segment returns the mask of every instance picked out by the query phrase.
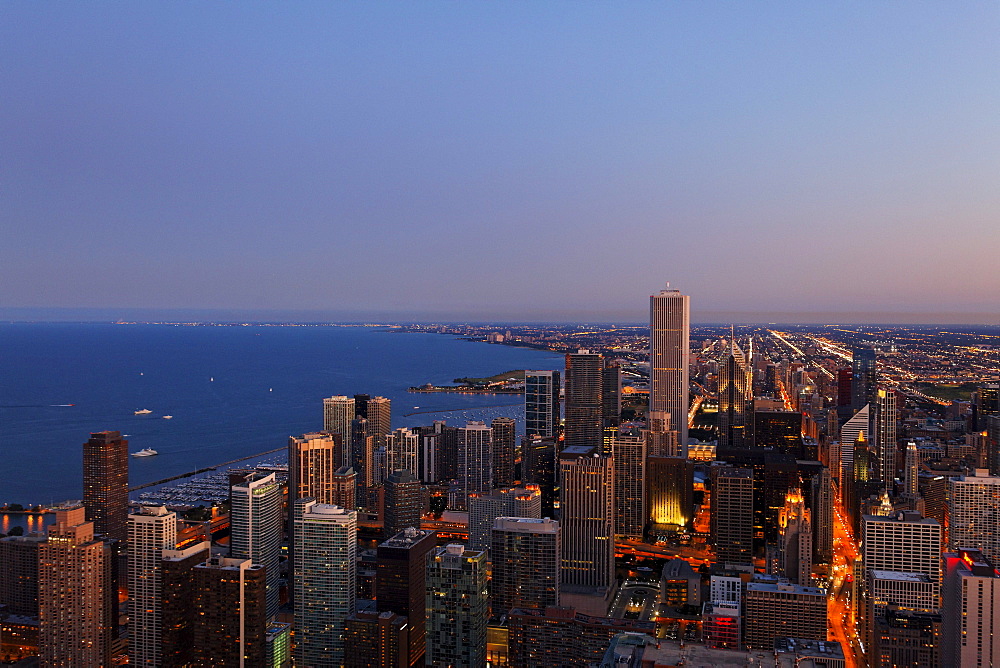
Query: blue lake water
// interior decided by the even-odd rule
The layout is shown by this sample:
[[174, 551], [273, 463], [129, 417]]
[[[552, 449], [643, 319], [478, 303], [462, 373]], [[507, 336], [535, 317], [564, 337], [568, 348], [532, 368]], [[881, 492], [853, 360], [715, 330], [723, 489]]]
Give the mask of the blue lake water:
[[[502, 416], [518, 418], [523, 432], [522, 395], [410, 394], [406, 388], [428, 382], [442, 384], [461, 376], [486, 376], [512, 369], [562, 369], [564, 359], [555, 353], [465, 341], [448, 335], [393, 332], [369, 327], [185, 326], [39, 323], [35, 324], [0, 324], [0, 459], [5, 467], [0, 479], [0, 503], [43, 504], [82, 497], [82, 444], [92, 431], [117, 430], [129, 435], [131, 453], [149, 447], [160, 452], [156, 457], [130, 458], [130, 481], [133, 486], [286, 445], [288, 437], [322, 428], [322, 397], [363, 393], [392, 399], [392, 428], [429, 424], [437, 418], [456, 424]], [[138, 409], [151, 409], [151, 415], [134, 416]], [[418, 410], [436, 412], [405, 416]]]

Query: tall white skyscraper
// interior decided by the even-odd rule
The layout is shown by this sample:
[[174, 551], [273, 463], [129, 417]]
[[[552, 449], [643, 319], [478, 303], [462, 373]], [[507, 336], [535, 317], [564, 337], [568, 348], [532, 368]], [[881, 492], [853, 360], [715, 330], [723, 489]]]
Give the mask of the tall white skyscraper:
[[680, 449], [679, 456], [687, 457], [689, 393], [689, 332], [690, 328], [689, 297], [669, 288], [669, 283], [667, 288], [650, 297], [650, 411], [669, 412], [671, 429], [678, 431]]
[[980, 550], [991, 563], [1000, 563], [1000, 477], [991, 476], [988, 469], [977, 469], [972, 476], [959, 476], [948, 481], [948, 489], [949, 544], [952, 550], [957, 551], [965, 548]]
[[176, 514], [167, 510], [165, 506], [147, 506], [140, 509], [140, 513], [128, 515], [128, 543], [127, 550], [130, 629], [129, 650], [129, 665], [157, 667], [161, 665], [162, 645], [161, 641], [162, 599], [161, 555], [163, 549], [172, 550], [176, 547]]
[[294, 611], [296, 646], [296, 664], [304, 666], [339, 666], [345, 663], [344, 631], [346, 619], [355, 612], [357, 569], [357, 512], [336, 506], [318, 503], [313, 499], [301, 499], [295, 503], [293, 520], [296, 555], [294, 566]]
[[257, 474], [252, 478], [231, 488], [231, 525], [230, 554], [232, 558], [249, 560], [266, 568], [266, 600], [267, 618], [272, 620], [277, 612], [279, 601], [279, 566], [281, 550], [283, 493], [274, 473], [265, 475]]

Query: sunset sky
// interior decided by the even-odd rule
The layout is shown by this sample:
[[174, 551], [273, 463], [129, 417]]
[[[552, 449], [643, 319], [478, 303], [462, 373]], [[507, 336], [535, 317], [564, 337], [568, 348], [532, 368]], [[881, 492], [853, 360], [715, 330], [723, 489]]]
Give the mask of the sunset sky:
[[667, 281], [692, 297], [692, 319], [996, 322], [1000, 320], [1000, 8], [997, 2], [552, 2], [117, 3], [6, 2], [0, 10], [0, 319], [33, 314], [195, 312], [319, 314], [348, 319], [643, 320], [648, 297]]

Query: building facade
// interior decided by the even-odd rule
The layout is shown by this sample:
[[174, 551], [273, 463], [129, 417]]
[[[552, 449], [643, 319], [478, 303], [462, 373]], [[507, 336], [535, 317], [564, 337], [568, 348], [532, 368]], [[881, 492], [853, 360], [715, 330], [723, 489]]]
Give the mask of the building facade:
[[177, 522], [176, 514], [167, 510], [165, 506], [144, 506], [139, 512], [128, 516], [128, 562], [127, 575], [129, 599], [129, 665], [159, 667], [162, 662], [162, 602], [163, 598], [162, 579], [162, 551], [175, 549], [177, 536], [176, 526]]
[[433, 549], [428, 556], [425, 605], [426, 613], [426, 666], [467, 666], [471, 668], [486, 668], [488, 603], [486, 553], [481, 550], [467, 550], [461, 543]]
[[669, 283], [667, 288], [650, 297], [650, 395], [649, 410], [669, 413], [670, 419], [670, 429], [677, 431], [680, 448], [679, 456], [686, 457], [688, 435], [690, 330], [689, 297], [669, 288]]
[[561, 386], [560, 373], [556, 371], [542, 371], [527, 370], [525, 374], [525, 432], [527, 436], [539, 436], [545, 438], [556, 437], [561, 417], [561, 409], [560, 396]]

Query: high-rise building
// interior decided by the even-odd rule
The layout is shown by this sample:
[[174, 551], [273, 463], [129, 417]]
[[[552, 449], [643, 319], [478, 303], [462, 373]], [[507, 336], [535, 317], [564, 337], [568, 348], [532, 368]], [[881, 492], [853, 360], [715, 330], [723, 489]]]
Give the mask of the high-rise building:
[[48, 527], [48, 540], [39, 546], [38, 557], [39, 635], [41, 666], [110, 666], [113, 604], [116, 600], [113, 594], [110, 544], [94, 537], [94, 522], [87, 521], [84, 507], [56, 510], [56, 522]]
[[719, 429], [719, 450], [734, 450], [745, 449], [753, 445], [753, 422], [754, 418], [752, 380], [752, 371], [743, 352], [736, 343], [731, 337], [729, 348], [723, 355], [719, 363], [719, 407], [718, 411]]
[[436, 545], [436, 532], [409, 528], [381, 543], [377, 549], [376, 594], [378, 612], [391, 612], [406, 616], [410, 626], [408, 655], [411, 666], [422, 663], [425, 655], [426, 635], [426, 618], [425, 597], [427, 556]]
[[437, 547], [428, 554], [425, 604], [426, 614], [426, 666], [466, 666], [470, 668], [482, 668], [486, 667], [487, 621], [489, 614], [486, 555], [484, 551], [468, 550], [461, 544], [450, 544], [444, 547]]
[[384, 513], [383, 524], [385, 538], [391, 538], [407, 528], [420, 528], [423, 507], [420, 482], [407, 470], [395, 470], [385, 481]]
[[493, 420], [490, 425], [491, 429], [492, 475], [493, 479], [492, 485], [499, 488], [508, 487], [514, 484], [515, 448], [515, 437], [516, 421], [511, 418], [500, 417]]
[[841, 470], [832, 472], [841, 482], [841, 488], [846, 477], [853, 476], [854, 466], [854, 446], [860, 438], [866, 441], [870, 433], [870, 406], [866, 404], [861, 408], [840, 428], [840, 454]]
[[752, 564], [753, 553], [754, 513], [754, 473], [752, 469], [724, 467], [714, 467], [711, 471], [712, 493], [712, 509], [710, 517], [711, 533], [714, 544], [717, 561], [724, 564]]
[[565, 358], [565, 396], [564, 447], [601, 447], [603, 443], [603, 381], [604, 359], [602, 355], [585, 350], [581, 350], [576, 353], [568, 353]]
[[344, 668], [405, 668], [409, 667], [408, 650], [409, 625], [406, 617], [392, 612], [379, 612], [372, 610], [359, 610], [348, 618], [345, 624], [344, 645], [351, 650], [345, 653]]
[[942, 528], [936, 520], [924, 518], [918, 513], [910, 511], [897, 511], [887, 516], [865, 515], [862, 524], [862, 563], [865, 571], [874, 569], [910, 573], [923, 573], [939, 584], [941, 578], [941, 568], [940, 557], [942, 545]]
[[651, 412], [658, 411], [669, 413], [671, 429], [677, 431], [681, 451], [677, 455], [687, 457], [689, 394], [689, 332], [690, 328], [689, 297], [669, 288], [669, 283], [667, 288], [650, 297], [650, 399], [649, 408]]
[[313, 499], [300, 499], [294, 504], [294, 531], [296, 550], [294, 581], [295, 656], [297, 665], [308, 666], [342, 665], [345, 661], [344, 633], [347, 618], [354, 613], [357, 581], [357, 513], [353, 510], [327, 504], [322, 504]]
[[194, 568], [209, 559], [211, 542], [205, 541], [177, 549], [165, 549], [161, 551], [160, 577], [161, 581], [161, 636], [160, 668], [186, 668], [194, 663], [195, 627], [201, 623], [195, 607], [195, 589]]
[[332, 487], [332, 503], [329, 505], [336, 505], [353, 511], [357, 506], [356, 502], [357, 498], [356, 492], [357, 488], [357, 475], [355, 471], [352, 467], [345, 466], [340, 468], [333, 474]]
[[[339, 435], [341, 444], [349, 444], [352, 434], [352, 422], [356, 417], [354, 398], [340, 395], [323, 398], [323, 431]], [[341, 446], [339, 453], [341, 459], [337, 467], [350, 464], [346, 445]]]
[[549, 606], [558, 606], [560, 601], [561, 537], [559, 523], [548, 518], [542, 519], [510, 517], [496, 518], [493, 526], [491, 542], [492, 570], [492, 607], [494, 616], [504, 614], [513, 608], [530, 608], [543, 609]]
[[904, 493], [914, 498], [919, 496], [919, 483], [920, 461], [918, 451], [915, 443], [911, 441], [907, 445], [905, 453], [904, 474]]
[[95, 533], [114, 540], [122, 547], [127, 537], [128, 499], [128, 470], [129, 464], [128, 441], [123, 439], [119, 431], [92, 432], [90, 438], [83, 446], [83, 504], [86, 509], [87, 522], [93, 522]]
[[278, 610], [280, 579], [279, 565], [281, 553], [283, 493], [274, 473], [264, 475], [259, 473], [251, 476], [246, 482], [231, 487], [230, 540], [230, 556], [235, 559], [248, 560], [254, 565], [264, 566], [266, 579], [266, 612], [268, 620], [272, 619]]
[[495, 490], [484, 496], [470, 496], [469, 501], [469, 549], [489, 551], [493, 526], [497, 517], [540, 518], [542, 509], [541, 491], [537, 485], [529, 484], [524, 487]]
[[896, 468], [897, 440], [896, 435], [897, 412], [896, 405], [896, 394], [894, 390], [880, 387], [876, 391], [875, 413], [871, 432], [875, 437], [875, 443], [878, 460], [879, 479], [884, 489], [894, 494], [894, 483]]
[[419, 479], [420, 467], [420, 447], [421, 435], [418, 430], [409, 428], [400, 428], [386, 436], [388, 459], [388, 471], [406, 470]]
[[877, 382], [876, 361], [876, 354], [874, 349], [865, 347], [854, 347], [852, 351], [851, 407], [855, 411], [861, 410], [864, 406], [874, 403], [876, 399]]
[[873, 632], [873, 644], [869, 653], [870, 664], [878, 668], [892, 668], [902, 666], [914, 666], [934, 668], [941, 666], [940, 647], [942, 620], [940, 612], [932, 612], [904, 609], [897, 606], [888, 606], [884, 614], [876, 617]]
[[37, 619], [39, 615], [38, 584], [39, 547], [45, 540], [44, 536], [30, 535], [28, 536], [10, 536], [0, 539], [0, 608], [9, 614]]
[[343, 440], [341, 435], [328, 432], [312, 432], [299, 437], [289, 437], [288, 452], [289, 475], [288, 482], [288, 497], [291, 503], [300, 498], [315, 498], [321, 503], [334, 503], [333, 478], [335, 473], [340, 467], [342, 458], [340, 451]]
[[162, 663], [162, 602], [163, 598], [162, 577], [162, 551], [175, 549], [177, 536], [177, 515], [163, 506], [143, 506], [139, 512], [128, 516], [128, 566], [127, 570], [129, 601], [129, 665], [160, 667]]
[[458, 509], [463, 510], [467, 509], [467, 499], [470, 494], [487, 494], [492, 488], [492, 430], [482, 421], [470, 421], [463, 427], [458, 429], [458, 481], [459, 488]]
[[646, 495], [646, 433], [631, 435], [618, 433], [612, 441], [612, 458], [614, 469], [614, 485], [615, 535], [631, 539], [642, 539], [647, 518]]
[[559, 454], [559, 479], [561, 491], [560, 522], [562, 533], [562, 584], [593, 588], [609, 588], [614, 582], [614, 475], [612, 458], [598, 454], [600, 447], [567, 446]]
[[945, 572], [943, 592], [941, 657], [943, 666], [958, 668], [981, 668], [1000, 665], [1000, 573], [990, 561], [977, 550], [960, 550], [955, 553], [942, 554]]
[[805, 499], [800, 489], [796, 489], [789, 492], [779, 517], [779, 546], [783, 571], [786, 578], [796, 584], [808, 587], [811, 583], [813, 547], [813, 537], [811, 515], [805, 504]]
[[681, 452], [678, 431], [671, 426], [670, 413], [663, 411], [648, 411], [647, 416], [647, 452], [649, 456], [679, 457]]
[[267, 624], [265, 567], [246, 559], [218, 557], [212, 557], [192, 569], [194, 598], [192, 607], [193, 617], [193, 666], [228, 666], [247, 668], [266, 665], [266, 632]]
[[391, 400], [385, 397], [377, 396], [367, 401], [367, 412], [365, 416], [369, 423], [369, 435], [375, 435], [381, 444], [385, 436], [391, 432]]
[[1000, 477], [989, 475], [989, 471], [984, 469], [976, 469], [972, 475], [959, 476], [948, 480], [949, 547], [956, 552], [964, 548], [978, 549], [992, 563], [1000, 563]]
[[677, 534], [693, 522], [694, 461], [686, 458], [661, 456], [648, 456], [645, 465], [645, 477], [646, 499], [651, 533], [655, 535]]
[[813, 541], [814, 555], [813, 560], [817, 563], [830, 563], [833, 556], [833, 549], [834, 503], [832, 482], [829, 468], [824, 467], [812, 477], [811, 486], [811, 512], [813, 520]]
[[532, 483], [539, 486], [542, 496], [542, 516], [552, 516], [554, 512], [555, 491], [557, 474], [556, 469], [556, 442], [554, 438], [533, 437], [529, 436], [523, 440], [522, 478], [525, 483]]
[[819, 588], [802, 586], [780, 581], [776, 582], [763, 579], [757, 579], [747, 583], [744, 601], [744, 641], [748, 649], [773, 651], [775, 638], [792, 636], [806, 639], [823, 641], [827, 640], [827, 605], [826, 590]]
[[622, 385], [621, 367], [617, 361], [613, 362], [607, 361], [602, 373], [602, 408], [603, 428], [608, 429], [615, 429], [620, 425]]
[[525, 374], [525, 432], [528, 437], [537, 435], [546, 438], [555, 437], [560, 421], [560, 373], [556, 371], [537, 371], [527, 370]]

